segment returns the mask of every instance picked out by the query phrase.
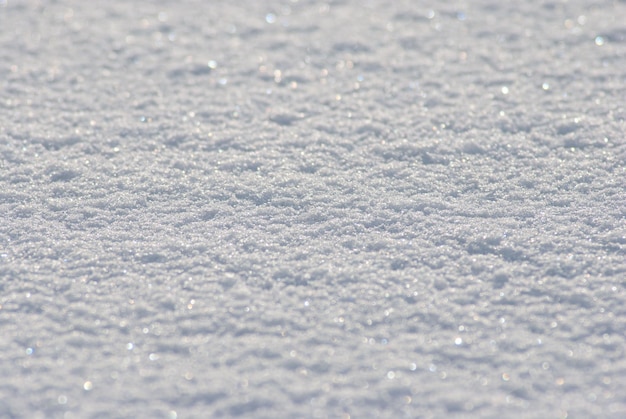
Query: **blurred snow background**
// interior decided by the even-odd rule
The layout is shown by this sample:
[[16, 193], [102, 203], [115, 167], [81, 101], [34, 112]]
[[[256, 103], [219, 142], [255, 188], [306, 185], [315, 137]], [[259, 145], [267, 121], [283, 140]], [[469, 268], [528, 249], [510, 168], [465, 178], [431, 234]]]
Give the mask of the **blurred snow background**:
[[193, 1], [104, 1], [0, 0], [0, 416], [12, 418], [195, 417], [623, 417], [626, 413], [626, 257], [626, 123], [626, 3], [622, 1], [534, 1], [511, 5], [493, 1]]

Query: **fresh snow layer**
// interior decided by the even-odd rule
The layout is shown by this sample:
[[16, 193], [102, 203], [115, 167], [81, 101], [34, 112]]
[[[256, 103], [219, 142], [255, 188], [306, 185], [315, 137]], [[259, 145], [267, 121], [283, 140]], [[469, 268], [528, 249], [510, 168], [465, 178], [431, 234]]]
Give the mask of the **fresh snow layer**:
[[0, 418], [431, 417], [626, 418], [626, 4], [623, 0], [477, 1], [290, 0], [244, 1], [106, 1], [0, 0]]

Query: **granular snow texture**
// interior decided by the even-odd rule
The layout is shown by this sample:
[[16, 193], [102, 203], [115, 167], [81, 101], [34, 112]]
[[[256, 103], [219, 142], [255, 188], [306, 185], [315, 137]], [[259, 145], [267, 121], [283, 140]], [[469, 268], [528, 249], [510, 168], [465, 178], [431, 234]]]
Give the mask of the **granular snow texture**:
[[626, 2], [622, 0], [478, 1], [291, 0], [263, 1], [106, 1], [0, 0], [0, 418], [406, 417], [626, 418]]

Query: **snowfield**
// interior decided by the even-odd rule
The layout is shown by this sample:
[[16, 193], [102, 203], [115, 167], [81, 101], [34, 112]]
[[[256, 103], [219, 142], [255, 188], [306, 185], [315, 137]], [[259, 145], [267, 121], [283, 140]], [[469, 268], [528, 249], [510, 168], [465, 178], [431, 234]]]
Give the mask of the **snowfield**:
[[521, 2], [372, 0], [156, 1], [0, 0], [0, 393], [0, 418], [195, 418], [218, 417], [441, 418], [445, 417], [626, 418], [626, 2], [622, 0], [562, 0]]

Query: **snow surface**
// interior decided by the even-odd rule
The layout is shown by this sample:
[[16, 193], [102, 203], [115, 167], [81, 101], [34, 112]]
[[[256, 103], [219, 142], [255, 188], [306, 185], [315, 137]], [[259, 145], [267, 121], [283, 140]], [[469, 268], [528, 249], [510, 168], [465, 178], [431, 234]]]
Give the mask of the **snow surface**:
[[0, 416], [4, 418], [399, 417], [626, 418], [626, 2], [622, 0], [472, 1], [295, 0], [265, 1], [106, 1], [0, 0]]

